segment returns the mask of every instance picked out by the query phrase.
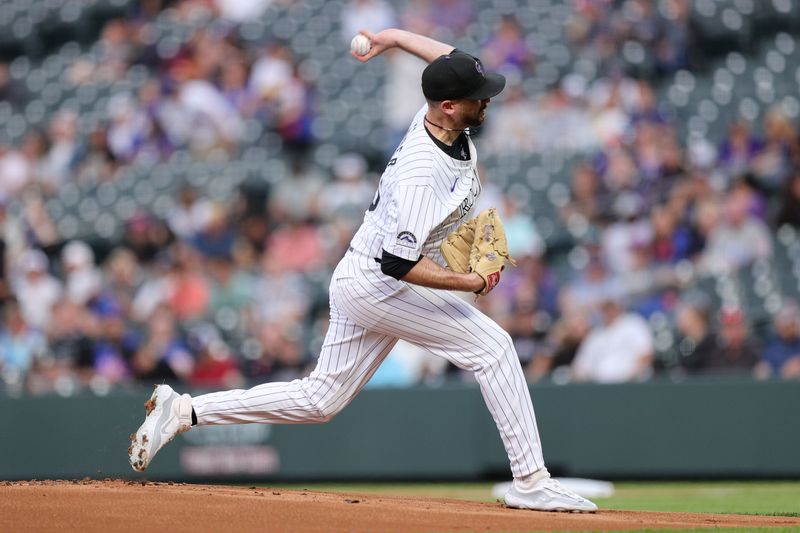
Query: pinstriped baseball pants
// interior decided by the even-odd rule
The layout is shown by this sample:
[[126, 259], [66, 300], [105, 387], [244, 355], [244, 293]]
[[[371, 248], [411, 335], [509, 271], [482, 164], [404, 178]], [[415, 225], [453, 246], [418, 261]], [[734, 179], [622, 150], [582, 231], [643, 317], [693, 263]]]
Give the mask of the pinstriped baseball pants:
[[511, 337], [488, 317], [454, 294], [397, 281], [382, 274], [379, 265], [370, 257], [349, 251], [334, 272], [330, 293], [330, 324], [315, 370], [307, 377], [289, 382], [263, 384], [247, 390], [230, 390], [198, 396], [192, 399], [199, 425], [255, 423], [318, 423], [327, 421], [347, 406], [368, 381], [399, 338], [413, 343], [474, 373], [486, 404], [497, 426], [507, 452], [514, 477], [524, 477], [544, 467], [541, 446], [529, 391]]

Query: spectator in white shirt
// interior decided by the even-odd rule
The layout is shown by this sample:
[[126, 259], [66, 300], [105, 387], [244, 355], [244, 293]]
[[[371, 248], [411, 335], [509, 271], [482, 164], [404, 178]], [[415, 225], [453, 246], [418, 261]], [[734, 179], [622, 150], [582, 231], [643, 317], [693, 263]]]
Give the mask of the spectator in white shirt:
[[61, 251], [61, 260], [65, 282], [66, 296], [69, 300], [80, 305], [85, 305], [101, 290], [102, 282], [101, 274], [95, 263], [94, 251], [83, 241], [69, 241]]
[[49, 262], [46, 255], [39, 250], [28, 250], [22, 256], [19, 265], [19, 278], [13, 285], [13, 291], [18, 301], [22, 316], [27, 325], [37, 329], [44, 330], [50, 324], [53, 306], [62, 297], [63, 291], [61, 283], [54, 277], [48, 273], [48, 266]]
[[273, 43], [266, 47], [262, 54], [255, 62], [251, 71], [249, 82], [251, 90], [260, 98], [267, 101], [273, 101], [278, 99], [282, 90], [290, 83], [292, 76], [292, 64], [288, 50], [283, 46], [277, 43]]
[[170, 212], [167, 217], [167, 221], [170, 228], [177, 237], [184, 239], [191, 239], [207, 227], [213, 215], [213, 205], [207, 198], [199, 197], [196, 190], [191, 185], [185, 185], [180, 188], [176, 205]]
[[6, 200], [16, 195], [20, 191], [29, 183], [33, 170], [33, 165], [23, 152], [0, 142], [0, 199]]
[[728, 270], [734, 270], [747, 265], [757, 259], [770, 257], [772, 250], [772, 243], [768, 228], [763, 221], [750, 214], [749, 209], [750, 196], [746, 187], [736, 187], [730, 194], [726, 202], [724, 218], [717, 223], [709, 233], [705, 251], [701, 259], [701, 268], [706, 271], [713, 272]]
[[651, 375], [654, 352], [653, 335], [646, 321], [640, 315], [626, 312], [619, 302], [611, 300], [605, 300], [600, 307], [603, 319], [603, 325], [592, 330], [581, 345], [572, 366], [574, 379], [578, 381], [589, 381], [601, 383], [615, 383], [646, 379]]

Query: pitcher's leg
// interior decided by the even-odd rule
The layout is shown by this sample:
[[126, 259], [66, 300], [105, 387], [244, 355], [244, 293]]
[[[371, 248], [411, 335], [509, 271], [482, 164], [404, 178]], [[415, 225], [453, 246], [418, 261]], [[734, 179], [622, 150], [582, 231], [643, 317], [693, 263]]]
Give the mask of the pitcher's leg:
[[344, 408], [363, 387], [398, 340], [388, 335], [369, 332], [340, 314], [336, 314], [331, 321], [316, 368], [308, 377], [287, 382], [266, 383], [246, 390], [233, 390], [217, 392], [194, 397], [192, 403], [199, 425], [250, 423], [318, 423], [327, 421]]
[[545, 467], [539, 434], [529, 389], [525, 380], [519, 359], [510, 336], [492, 320], [469, 304], [452, 294], [413, 286], [410, 292], [418, 299], [428, 302], [446, 317], [442, 323], [442, 330], [446, 330], [445, 325], [451, 325], [448, 334], [435, 336], [420, 343], [435, 354], [446, 358], [458, 366], [473, 371], [487, 407], [493, 418], [499, 431], [509, 458], [511, 470], [515, 478], [529, 475]]
[[373, 313], [363, 313], [363, 306], [351, 306], [350, 302], [364, 300], [368, 291], [381, 291], [380, 285], [360, 286], [354, 283], [345, 288], [350, 294], [350, 298], [342, 301], [342, 309], [360, 323], [374, 331], [398, 337], [421, 346], [463, 368], [474, 372], [486, 404], [497, 426], [509, 458], [512, 472], [515, 477], [523, 477], [544, 469], [541, 445], [529, 390], [516, 352], [510, 336], [491, 319], [452, 293], [410, 285], [398, 292], [396, 285], [386, 286], [387, 298], [376, 297]]

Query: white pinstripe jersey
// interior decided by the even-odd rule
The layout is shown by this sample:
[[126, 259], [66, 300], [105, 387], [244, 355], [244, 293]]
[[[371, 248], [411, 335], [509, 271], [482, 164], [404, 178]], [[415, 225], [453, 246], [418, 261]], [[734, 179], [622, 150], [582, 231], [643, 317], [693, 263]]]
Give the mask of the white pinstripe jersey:
[[424, 117], [429, 107], [425, 104], [414, 118], [405, 136], [390, 160], [381, 178], [373, 203], [366, 212], [363, 223], [351, 241], [351, 247], [358, 252], [377, 258], [381, 257], [383, 250], [402, 258], [416, 261], [422, 254], [445, 267], [439, 246], [458, 225], [467, 220], [480, 195], [481, 186], [477, 171], [477, 159], [474, 143], [468, 138], [471, 159], [464, 161], [455, 159], [444, 153], [434, 142], [424, 128]]

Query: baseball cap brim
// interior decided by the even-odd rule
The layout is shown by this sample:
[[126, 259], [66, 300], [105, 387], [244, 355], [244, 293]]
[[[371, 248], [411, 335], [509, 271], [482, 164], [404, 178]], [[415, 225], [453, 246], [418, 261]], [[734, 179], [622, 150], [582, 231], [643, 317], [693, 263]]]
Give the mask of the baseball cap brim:
[[506, 84], [506, 80], [503, 75], [495, 73], [486, 73], [484, 83], [474, 91], [462, 97], [463, 99], [476, 100], [482, 100], [496, 96], [501, 92], [502, 92]]

